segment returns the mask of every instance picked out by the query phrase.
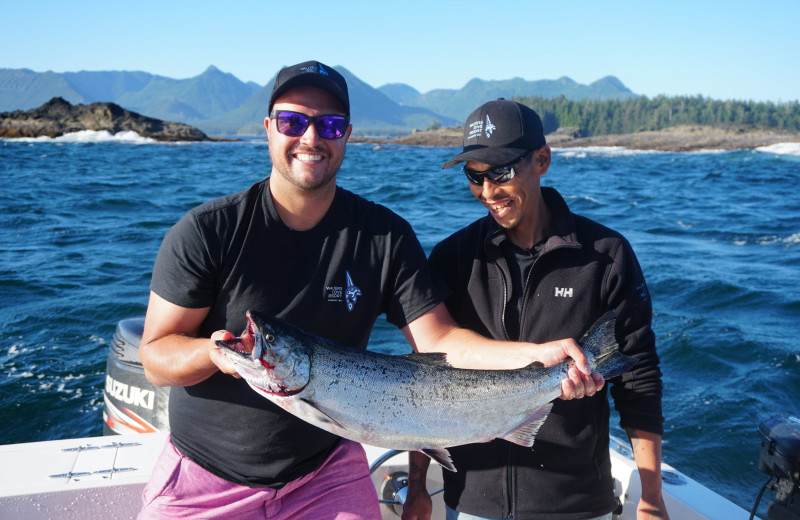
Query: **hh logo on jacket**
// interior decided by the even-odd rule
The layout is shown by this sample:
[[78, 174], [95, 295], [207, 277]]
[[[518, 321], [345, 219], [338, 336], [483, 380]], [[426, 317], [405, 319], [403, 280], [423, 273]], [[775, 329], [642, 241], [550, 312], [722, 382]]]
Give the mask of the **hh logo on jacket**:
[[573, 296], [573, 289], [572, 287], [568, 288], [556, 287], [555, 288], [554, 296], [557, 297], [572, 298]]

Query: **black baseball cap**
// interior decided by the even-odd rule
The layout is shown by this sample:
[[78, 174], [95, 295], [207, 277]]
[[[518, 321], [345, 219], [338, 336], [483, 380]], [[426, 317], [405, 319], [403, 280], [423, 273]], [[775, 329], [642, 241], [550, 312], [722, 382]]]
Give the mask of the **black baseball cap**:
[[312, 86], [325, 90], [335, 97], [343, 107], [346, 115], [350, 115], [350, 108], [347, 84], [343, 76], [333, 68], [318, 61], [308, 61], [294, 65], [285, 67], [278, 72], [269, 101], [268, 111], [271, 112], [276, 99], [291, 88], [298, 86]]
[[542, 121], [535, 110], [516, 102], [500, 98], [499, 99], [485, 103], [469, 115], [464, 126], [463, 143], [462, 152], [444, 164], [441, 169], [448, 168], [458, 163], [466, 161], [475, 161], [496, 166], [507, 165], [528, 151], [546, 145]]

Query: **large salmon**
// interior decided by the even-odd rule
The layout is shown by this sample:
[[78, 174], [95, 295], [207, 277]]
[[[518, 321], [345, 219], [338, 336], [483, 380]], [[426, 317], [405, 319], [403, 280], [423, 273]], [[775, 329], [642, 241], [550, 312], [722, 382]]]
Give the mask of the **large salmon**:
[[[240, 338], [216, 342], [234, 363], [239, 374], [258, 392], [277, 405], [307, 422], [350, 440], [387, 448], [422, 451], [448, 469], [455, 471], [446, 447], [502, 438], [523, 446], [532, 446], [536, 434], [552, 407], [551, 401], [561, 395], [561, 383], [573, 361], [567, 360], [549, 368], [536, 363], [522, 369], [497, 371], [456, 369], [448, 365], [444, 354], [413, 354], [394, 356], [344, 347], [305, 332], [285, 322], [249, 311], [247, 315], [248, 326]], [[599, 320], [579, 342], [586, 353], [592, 368], [608, 379], [627, 371], [636, 361], [619, 353], [614, 331], [615, 320], [612, 312]]]

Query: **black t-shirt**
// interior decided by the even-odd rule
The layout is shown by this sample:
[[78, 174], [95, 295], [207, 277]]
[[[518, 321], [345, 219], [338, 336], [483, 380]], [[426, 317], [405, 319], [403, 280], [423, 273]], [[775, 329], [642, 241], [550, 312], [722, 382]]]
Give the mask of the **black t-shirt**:
[[[267, 179], [242, 192], [217, 199], [190, 211], [166, 234], [155, 263], [150, 290], [174, 304], [189, 308], [211, 307], [198, 335], [205, 337], [222, 328], [237, 334], [245, 328], [245, 311], [251, 309], [283, 319], [311, 333], [354, 348], [365, 348], [375, 319], [384, 312], [389, 322], [401, 328], [441, 302], [448, 291], [429, 269], [422, 248], [409, 224], [391, 211], [340, 188], [323, 220], [311, 230], [298, 232], [283, 224], [274, 208]], [[170, 398], [170, 422], [172, 441], [182, 453], [212, 473], [241, 485], [279, 487], [317, 468], [340, 439], [289, 414], [249, 388], [244, 380], [218, 373], [197, 385], [172, 388]]]

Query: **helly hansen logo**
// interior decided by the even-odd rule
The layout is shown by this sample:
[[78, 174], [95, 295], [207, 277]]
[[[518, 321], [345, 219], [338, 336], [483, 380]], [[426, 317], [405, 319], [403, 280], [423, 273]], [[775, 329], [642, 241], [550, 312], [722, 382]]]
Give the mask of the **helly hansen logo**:
[[555, 290], [555, 297], [573, 298], [573, 288], [564, 288], [556, 287]]

